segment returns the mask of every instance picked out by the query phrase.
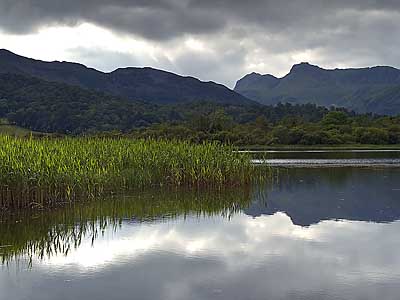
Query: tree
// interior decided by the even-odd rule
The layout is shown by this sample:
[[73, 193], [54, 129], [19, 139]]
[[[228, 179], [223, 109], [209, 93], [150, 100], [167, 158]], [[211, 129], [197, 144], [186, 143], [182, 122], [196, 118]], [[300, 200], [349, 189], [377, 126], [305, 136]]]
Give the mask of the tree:
[[321, 123], [326, 126], [335, 126], [344, 125], [349, 123], [349, 119], [348, 115], [344, 112], [340, 111], [330, 111], [330, 112], [326, 114], [323, 118]]

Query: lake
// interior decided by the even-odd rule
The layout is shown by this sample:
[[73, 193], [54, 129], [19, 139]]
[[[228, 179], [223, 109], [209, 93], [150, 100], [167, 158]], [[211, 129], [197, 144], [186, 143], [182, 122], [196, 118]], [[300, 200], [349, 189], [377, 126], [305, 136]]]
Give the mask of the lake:
[[299, 167], [303, 166], [312, 167], [341, 167], [345, 166], [366, 167], [376, 166], [391, 167], [400, 167], [400, 150], [364, 150], [360, 149], [358, 150], [283, 150], [277, 151], [273, 150], [265, 151], [240, 151], [243, 152], [250, 152], [254, 157], [253, 162], [257, 164], [267, 164], [271, 166], [282, 167]]
[[243, 188], [198, 191], [182, 190], [156, 190], [62, 208], [49, 212], [1, 217], [0, 229], [0, 299], [22, 300], [85, 299], [340, 299], [398, 299], [400, 276], [400, 162], [400, 151], [381, 152], [319, 152], [273, 152], [253, 153], [257, 162], [278, 166], [271, 181], [261, 185]]

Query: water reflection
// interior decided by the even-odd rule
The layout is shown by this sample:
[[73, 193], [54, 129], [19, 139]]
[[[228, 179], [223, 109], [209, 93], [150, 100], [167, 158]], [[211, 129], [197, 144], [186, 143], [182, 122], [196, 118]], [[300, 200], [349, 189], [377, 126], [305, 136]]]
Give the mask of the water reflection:
[[285, 212], [296, 225], [307, 226], [317, 223], [323, 220], [340, 219], [360, 221], [385, 222], [392, 222], [400, 218], [400, 170], [388, 168], [379, 169], [363, 168], [365, 169], [353, 168], [321, 169], [297, 168], [289, 170], [281, 170], [278, 181], [271, 187], [267, 187], [259, 193], [260, 201], [254, 199], [251, 206], [244, 211], [251, 216], [259, 216], [264, 214], [271, 215], [277, 212]]
[[33, 256], [41, 259], [59, 254], [68, 255], [72, 249], [80, 247], [83, 239], [89, 237], [92, 244], [100, 235], [104, 235], [107, 229], [115, 232], [121, 229], [123, 223], [130, 225], [137, 223], [155, 223], [174, 219], [179, 217], [185, 219], [190, 216], [198, 218], [216, 216], [229, 219], [235, 213], [249, 206], [251, 197], [249, 188], [237, 188], [228, 190], [203, 190], [199, 191], [179, 190], [156, 190], [142, 192], [137, 195], [123, 196], [70, 206], [56, 211], [40, 212], [30, 216], [30, 213], [7, 216], [0, 216], [0, 255], [3, 263], [19, 257], [28, 257], [31, 263]]
[[[62, 251], [33, 256], [30, 272], [11, 263], [0, 271], [0, 299], [219, 299], [398, 299], [398, 283], [400, 279], [400, 257], [396, 251], [400, 246], [398, 235], [400, 228], [399, 189], [400, 172], [392, 169], [373, 170], [369, 169], [293, 169], [279, 173], [279, 181], [273, 185], [254, 189], [200, 193], [195, 192], [175, 193], [158, 192], [136, 199], [120, 199], [114, 202], [93, 203], [41, 215], [13, 225], [8, 222], [1, 224], [0, 244], [8, 243], [15, 247], [9, 262], [22, 255], [21, 249], [36, 254], [43, 239], [53, 245], [72, 235], [73, 229], [82, 232], [77, 245], [73, 244], [69, 252]], [[33, 244], [37, 248], [26, 248]]]

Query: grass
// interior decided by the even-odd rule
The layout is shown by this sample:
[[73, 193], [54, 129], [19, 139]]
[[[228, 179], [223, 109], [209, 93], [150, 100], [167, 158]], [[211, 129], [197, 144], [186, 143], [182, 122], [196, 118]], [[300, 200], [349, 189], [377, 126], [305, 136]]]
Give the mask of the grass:
[[7, 136], [0, 136], [0, 208], [17, 209], [28, 207], [45, 207], [76, 200], [82, 197], [96, 197], [115, 192], [155, 186], [207, 186], [238, 185], [248, 183], [262, 176], [263, 171], [252, 165], [248, 154], [234, 152], [232, 147], [213, 143], [207, 143], [196, 145], [187, 142], [169, 141], [117, 139], [98, 138], [24, 139]]
[[40, 136], [49, 136], [52, 134], [49, 134], [38, 132], [33, 131], [11, 124], [7, 119], [1, 118], [0, 119], [0, 134], [18, 137]]
[[22, 137], [27, 137], [34, 133], [32, 131], [17, 126], [4, 124], [0, 124], [0, 134], [13, 136]]

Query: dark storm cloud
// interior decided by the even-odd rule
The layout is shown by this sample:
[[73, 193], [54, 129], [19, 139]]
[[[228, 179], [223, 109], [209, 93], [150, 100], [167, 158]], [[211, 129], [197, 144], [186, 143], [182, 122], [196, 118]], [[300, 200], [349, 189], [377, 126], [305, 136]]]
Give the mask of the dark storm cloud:
[[176, 0], [144, 1], [137, 1], [117, 0], [113, 1], [77, 0], [62, 1], [58, 0], [0, 0], [0, 28], [9, 32], [22, 34], [36, 30], [41, 27], [55, 25], [74, 25], [84, 22], [90, 22], [114, 30], [142, 36], [149, 39], [158, 40], [169, 39], [187, 33], [208, 33], [224, 26], [224, 19], [220, 18], [211, 12], [200, 9], [191, 9], [182, 1]]
[[138, 34], [148, 38], [158, 39], [175, 37], [185, 33], [201, 33], [219, 30], [229, 23], [240, 25], [236, 22], [271, 26], [275, 29], [284, 29], [291, 26], [324, 26], [324, 20], [330, 22], [340, 16], [341, 12], [351, 9], [364, 11], [379, 10], [400, 10], [400, 2], [393, 0], [343, 0], [329, 1], [311, 0], [285, 1], [257, 0], [251, 1], [233, 0], [167, 0], [151, 1], [141, 0], [137, 1], [119, 0], [108, 1], [104, 0], [71, 0], [67, 1], [53, 0], [0, 0], [0, 23], [3, 29], [15, 32], [24, 32], [51, 24], [74, 24], [84, 21], [88, 21], [126, 32]]
[[400, 2], [393, 0], [338, 0], [334, 1], [306, 0], [274, 0], [255, 0], [251, 1], [233, 0], [167, 0], [151, 1], [141, 0], [137, 1], [121, 0], [108, 1], [104, 0], [13, 0], [0, 0], [0, 26], [4, 30], [16, 33], [25, 33], [41, 27], [56, 24], [74, 25], [83, 22], [90, 22], [119, 31], [140, 35], [146, 38], [159, 40], [178, 37], [184, 34], [193, 34], [217, 32], [229, 25], [234, 26], [248, 25], [269, 26], [265, 30], [283, 31], [294, 26], [315, 29], [322, 27], [335, 25], [335, 20], [340, 19], [341, 12], [348, 10], [354, 10], [369, 11], [373, 10], [384, 11], [398, 11], [400, 7]]

